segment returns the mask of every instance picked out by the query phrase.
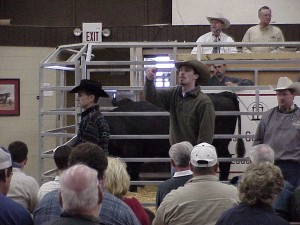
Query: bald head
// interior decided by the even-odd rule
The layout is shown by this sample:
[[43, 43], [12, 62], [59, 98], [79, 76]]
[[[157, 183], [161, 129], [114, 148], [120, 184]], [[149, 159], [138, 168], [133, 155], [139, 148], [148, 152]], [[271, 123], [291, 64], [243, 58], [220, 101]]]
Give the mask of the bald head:
[[91, 181], [94, 185], [98, 185], [97, 184], [94, 179], [95, 179], [94, 175], [96, 175], [96, 181], [97, 179], [97, 172], [94, 170], [84, 165], [79, 164], [72, 167], [63, 174], [61, 178], [61, 181], [68, 189], [73, 191], [79, 193], [83, 191], [87, 188], [89, 184]]
[[100, 188], [98, 184], [97, 171], [87, 166], [80, 164], [76, 164], [63, 172], [60, 178], [61, 192], [61, 196], [62, 206], [64, 210], [80, 212], [84, 213], [88, 213], [96, 209], [97, 213], [97, 207], [100, 207], [100, 203], [102, 202], [102, 193]]

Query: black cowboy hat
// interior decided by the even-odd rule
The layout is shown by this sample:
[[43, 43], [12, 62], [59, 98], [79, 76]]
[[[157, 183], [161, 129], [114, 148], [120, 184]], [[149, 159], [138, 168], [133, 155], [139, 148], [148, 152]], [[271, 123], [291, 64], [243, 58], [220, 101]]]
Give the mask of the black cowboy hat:
[[175, 63], [175, 65], [178, 71], [179, 71], [180, 67], [183, 66], [187, 66], [192, 67], [199, 76], [199, 77], [197, 80], [197, 85], [205, 86], [208, 85], [210, 78], [210, 73], [206, 65], [197, 60], [191, 60], [187, 61], [180, 61]]
[[71, 93], [77, 93], [82, 90], [84, 91], [91, 92], [91, 93], [99, 95], [99, 97], [109, 97], [109, 96], [102, 88], [102, 86], [100, 82], [98, 82], [91, 80], [86, 79], [82, 79], [79, 86], [74, 87], [70, 92]]

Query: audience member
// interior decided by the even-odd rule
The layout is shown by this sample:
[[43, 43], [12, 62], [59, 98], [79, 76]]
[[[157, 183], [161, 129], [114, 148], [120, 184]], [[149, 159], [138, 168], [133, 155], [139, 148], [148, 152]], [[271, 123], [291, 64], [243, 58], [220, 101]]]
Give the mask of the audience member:
[[144, 88], [144, 95], [147, 101], [161, 107], [170, 112], [170, 120], [169, 135], [170, 145], [172, 145], [182, 141], [189, 141], [192, 145], [196, 145], [198, 143], [205, 142], [212, 143], [214, 132], [214, 124], [215, 118], [214, 107], [208, 96], [201, 91], [200, 85], [207, 85], [210, 78], [210, 74], [206, 66], [197, 60], [189, 60], [191, 61], [178, 62], [174, 64], [179, 72], [179, 86], [173, 87], [167, 90], [157, 90], [154, 83], [156, 68], [151, 67], [146, 70], [146, 80]]
[[57, 170], [57, 175], [53, 181], [50, 181], [43, 184], [40, 188], [37, 194], [38, 202], [45, 194], [57, 189], [60, 187], [59, 178], [62, 172], [68, 168], [68, 159], [72, 149], [71, 147], [64, 145], [65, 146], [60, 146], [55, 150], [54, 155], [54, 160]]
[[[210, 32], [206, 33], [198, 38], [196, 42], [200, 43], [205, 42], [234, 42], [233, 38], [229, 36], [223, 32], [224, 29], [229, 28], [230, 24], [229, 20], [219, 13], [216, 13], [216, 15], [208, 17], [206, 17], [210, 24]], [[201, 53], [204, 54], [208, 54], [227, 53], [225, 54], [232, 53], [236, 53], [237, 51], [236, 47], [225, 47], [221, 46], [223, 47], [202, 47], [201, 49]], [[197, 47], [194, 47], [192, 51], [191, 50], [191, 54], [197, 54]]]
[[64, 171], [61, 175], [60, 184], [59, 200], [62, 207], [63, 211], [60, 218], [51, 221], [44, 224], [45, 225], [58, 225], [56, 224], [65, 225], [74, 224], [78, 225], [80, 224], [89, 225], [104, 224], [99, 222], [99, 214], [103, 197], [103, 194], [97, 178], [97, 171], [86, 166], [85, 165], [77, 164]]
[[173, 177], [165, 181], [159, 185], [157, 190], [156, 197], [156, 208], [158, 208], [166, 195], [171, 191], [178, 188], [179, 187], [183, 186], [186, 182], [192, 178], [192, 173], [189, 166], [191, 152], [192, 152], [193, 147], [189, 142], [185, 141], [172, 145], [169, 151], [169, 156], [171, 159], [171, 164], [172, 166], [175, 170]]
[[[250, 80], [246, 79], [242, 79], [233, 77], [226, 76], [226, 71], [227, 67], [226, 64], [216, 64], [211, 66], [213, 69], [214, 74], [211, 78], [209, 82], [209, 86], [250, 86], [255, 84]], [[214, 60], [224, 60], [224, 58], [217, 58]]]
[[296, 222], [300, 222], [300, 186], [295, 189], [291, 199], [290, 212], [290, 221]]
[[7, 196], [22, 205], [32, 213], [37, 203], [37, 194], [39, 189], [39, 185], [33, 177], [29, 176], [25, 173], [24, 168], [27, 163], [28, 149], [27, 145], [23, 142], [19, 141], [16, 141], [9, 144], [8, 149], [11, 155], [13, 163], [13, 173], [10, 185], [10, 188]]
[[216, 172], [218, 168], [217, 159], [217, 154], [214, 146], [206, 143], [202, 143], [195, 146], [192, 151], [191, 156], [190, 166], [193, 173], [193, 178], [187, 182], [184, 186], [172, 191], [166, 195], [163, 201], [157, 210], [156, 216], [153, 222], [154, 225], [173, 224], [171, 225], [181, 224], [203, 224], [210, 225], [215, 224], [218, 219], [224, 211], [238, 204], [238, 196], [236, 187], [221, 183], [216, 176]]
[[237, 206], [224, 212], [216, 224], [217, 225], [251, 225], [255, 224], [264, 225], [288, 225], [289, 223], [275, 213], [271, 205], [277, 195], [283, 190], [283, 177], [280, 168], [268, 162], [265, 162], [257, 164], [252, 164], [247, 167], [244, 173], [242, 180], [238, 186], [239, 196], [241, 203]]
[[296, 94], [300, 94], [300, 83], [298, 82], [293, 83], [291, 80], [286, 77], [280, 77], [277, 84], [277, 88], [273, 90], [276, 91], [278, 106], [271, 109], [264, 113], [258, 125], [254, 140], [253, 145], [262, 144], [268, 144], [275, 151], [275, 165], [280, 167], [285, 180], [287, 181], [296, 188], [300, 185], [300, 138], [299, 134], [300, 128], [300, 110], [294, 102], [294, 98]]
[[[294, 187], [286, 181], [284, 181], [284, 187], [282, 191], [280, 192], [275, 200], [272, 204], [272, 205], [274, 209], [280, 216], [289, 221], [291, 220], [290, 215], [290, 211], [291, 211], [290, 207], [294, 190]], [[249, 153], [250, 163], [257, 164], [263, 162], [269, 162], [274, 164], [274, 151], [269, 145], [263, 144], [258, 144], [260, 145], [253, 146], [250, 151]], [[235, 180], [235, 182], [230, 182], [236, 185], [239, 183], [243, 176], [239, 176], [232, 179], [232, 181]]]
[[[271, 14], [271, 9], [266, 6], [262, 6], [258, 11], [258, 17], [260, 21], [258, 25], [251, 27], [247, 30], [243, 38], [242, 42], [284, 42], [284, 37], [280, 29], [280, 28], [270, 25], [272, 15]], [[275, 50], [277, 48], [269, 47], [243, 47], [243, 52], [248, 53], [252, 53], [270, 52]]]
[[106, 172], [105, 170], [105, 175], [104, 188], [109, 192], [120, 199], [124, 201], [132, 210], [142, 225], [148, 225], [149, 223], [149, 219], [148, 215], [141, 204], [137, 199], [133, 197], [131, 198], [125, 197], [125, 196], [129, 189], [130, 183], [130, 178], [126, 170], [126, 164], [123, 162], [118, 158], [114, 158], [108, 157], [108, 166]]
[[[101, 222], [107, 225], [136, 225], [140, 224], [138, 220], [128, 205], [116, 197], [104, 190], [103, 191], [103, 200], [101, 209], [100, 214]], [[84, 164], [94, 169], [98, 172], [98, 178], [101, 185], [103, 185], [104, 173], [107, 167], [107, 157], [102, 148], [94, 144], [90, 143], [82, 143], [75, 147], [71, 152], [69, 158], [68, 165], [71, 166], [80, 163]], [[58, 190], [54, 190], [54, 191], [47, 193], [38, 203], [33, 215], [34, 225], [40, 225], [53, 219], [58, 219], [62, 211], [58, 199]]]
[[10, 187], [10, 183], [12, 178], [12, 162], [11, 155], [2, 147], [0, 147], [0, 224], [3, 225], [32, 225], [32, 219], [30, 213], [20, 204], [14, 201], [6, 196]]

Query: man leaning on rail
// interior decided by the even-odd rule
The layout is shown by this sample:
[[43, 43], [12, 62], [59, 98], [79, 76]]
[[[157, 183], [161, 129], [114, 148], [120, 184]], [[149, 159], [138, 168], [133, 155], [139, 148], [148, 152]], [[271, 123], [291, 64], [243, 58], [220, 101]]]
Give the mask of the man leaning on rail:
[[[270, 7], [264, 6], [258, 10], [258, 17], [260, 21], [258, 25], [251, 27], [247, 30], [243, 38], [242, 42], [284, 42], [284, 37], [281, 30], [278, 27], [270, 25], [271, 20], [272, 16]], [[252, 53], [273, 52], [271, 51], [276, 52], [276, 48], [270, 47], [243, 47], [243, 52], [248, 53]]]

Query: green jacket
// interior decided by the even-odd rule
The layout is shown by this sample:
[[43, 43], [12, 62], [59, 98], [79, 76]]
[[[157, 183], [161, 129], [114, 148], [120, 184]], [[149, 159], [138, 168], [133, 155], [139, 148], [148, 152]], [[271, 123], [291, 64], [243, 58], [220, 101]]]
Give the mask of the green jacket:
[[179, 142], [188, 141], [193, 145], [204, 142], [212, 143], [214, 132], [214, 126], [215, 116], [213, 104], [207, 95], [202, 92], [199, 86], [182, 96], [182, 87], [178, 86], [165, 90], [156, 90], [153, 81], [146, 80], [144, 88], [144, 93], [146, 100], [156, 105], [164, 108], [165, 110], [170, 112], [170, 126], [169, 130], [170, 140], [170, 144], [172, 145]]

